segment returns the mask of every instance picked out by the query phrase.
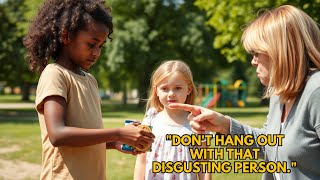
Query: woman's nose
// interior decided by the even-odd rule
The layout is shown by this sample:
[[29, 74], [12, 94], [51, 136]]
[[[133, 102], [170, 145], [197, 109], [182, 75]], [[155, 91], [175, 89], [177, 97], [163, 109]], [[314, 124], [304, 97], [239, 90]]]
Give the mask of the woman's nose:
[[257, 59], [254, 55], [251, 61], [251, 65], [255, 67], [257, 66]]

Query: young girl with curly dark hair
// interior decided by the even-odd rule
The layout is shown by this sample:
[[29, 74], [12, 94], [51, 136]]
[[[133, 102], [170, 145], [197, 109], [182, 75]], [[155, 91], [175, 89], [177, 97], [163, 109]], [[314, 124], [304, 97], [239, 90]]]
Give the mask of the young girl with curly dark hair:
[[112, 18], [109, 13], [109, 9], [105, 7], [104, 1], [96, 0], [46, 0], [31, 24], [29, 31], [24, 39], [24, 44], [27, 49], [27, 57], [30, 65], [30, 69], [41, 73], [36, 92], [36, 109], [38, 114], [41, 131], [42, 145], [42, 166], [41, 179], [75, 179], [80, 180], [97, 179], [105, 179], [106, 160], [105, 149], [113, 148], [123, 152], [120, 145], [124, 143], [142, 149], [150, 145], [154, 137], [152, 133], [142, 130], [132, 125], [125, 126], [121, 128], [107, 129], [103, 128], [102, 116], [97, 81], [92, 75], [86, 72], [97, 60], [100, 55], [102, 47], [110, 37], [113, 30]]

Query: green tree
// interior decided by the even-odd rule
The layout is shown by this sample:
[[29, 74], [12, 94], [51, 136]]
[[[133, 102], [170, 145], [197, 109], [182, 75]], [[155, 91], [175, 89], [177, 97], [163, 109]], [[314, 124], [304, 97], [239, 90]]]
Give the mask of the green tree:
[[29, 100], [30, 87], [31, 83], [34, 83], [36, 77], [28, 71], [27, 64], [24, 58], [25, 51], [22, 43], [22, 39], [24, 35], [25, 30], [23, 25], [27, 22], [25, 17], [25, 13], [27, 8], [24, 0], [8, 0], [0, 4], [0, 18], [2, 23], [0, 24], [1, 28], [0, 45], [1, 43], [0, 64], [0, 81], [4, 81], [10, 86], [21, 86], [22, 92], [22, 100], [27, 101]]
[[243, 27], [257, 16], [258, 12], [262, 9], [268, 9], [276, 7], [285, 4], [290, 4], [295, 6], [303, 10], [316, 20], [315, 21], [319, 22], [320, 16], [319, 12], [320, 6], [320, 0], [271, 0], [259, 1], [237, 0], [227, 0], [223, 1], [215, 0], [196, 0], [195, 5], [206, 12], [208, 18], [207, 23], [216, 30], [216, 35], [213, 42], [214, 48], [219, 49], [222, 54], [227, 58], [229, 62], [238, 61], [236, 60], [246, 61], [248, 57], [241, 45], [240, 40], [242, 32]]
[[[106, 61], [100, 60], [106, 70], [110, 70], [110, 74], [117, 76], [119, 80], [123, 79], [134, 87], [137, 87], [141, 99], [147, 98], [149, 84], [151, 73], [157, 65], [159, 65], [163, 60], [172, 59], [181, 59], [187, 62], [191, 67], [196, 81], [210, 81], [214, 75], [214, 69], [223, 63], [223, 57], [213, 49], [211, 44], [213, 31], [205, 25], [205, 15], [195, 7], [191, 1], [182, 2], [178, 1], [148, 0], [130, 1], [130, 8], [127, 0], [115, 0], [109, 2], [112, 8], [113, 19], [115, 27], [112, 42], [107, 45], [105, 56]], [[140, 101], [141, 106], [144, 101]], [[118, 86], [122, 83], [116, 83]], [[109, 83], [111, 86], [114, 82]]]

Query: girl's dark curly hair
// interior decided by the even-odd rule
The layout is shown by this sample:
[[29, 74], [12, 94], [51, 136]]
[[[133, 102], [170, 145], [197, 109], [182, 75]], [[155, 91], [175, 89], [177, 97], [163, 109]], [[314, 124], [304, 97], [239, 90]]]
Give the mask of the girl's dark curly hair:
[[94, 20], [94, 21], [105, 24], [109, 31], [108, 38], [111, 39], [110, 35], [113, 31], [112, 18], [110, 14], [110, 9], [106, 7], [103, 0], [46, 0], [41, 8], [39, 9], [38, 14], [32, 22], [30, 26], [29, 31], [24, 38], [23, 42], [27, 49], [27, 57], [29, 64], [29, 68], [33, 71], [42, 72], [45, 67], [48, 63], [50, 59], [57, 60], [59, 56], [59, 53], [62, 47], [62, 40], [61, 36], [64, 31], [74, 34], [81, 29], [83, 29]]

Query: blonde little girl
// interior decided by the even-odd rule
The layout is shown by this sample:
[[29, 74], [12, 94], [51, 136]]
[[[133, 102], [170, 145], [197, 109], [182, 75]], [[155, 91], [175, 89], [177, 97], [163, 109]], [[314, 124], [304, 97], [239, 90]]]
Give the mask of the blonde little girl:
[[156, 137], [154, 142], [152, 145], [152, 151], [138, 155], [136, 161], [134, 176], [134, 179], [179, 179], [184, 180], [203, 179], [211, 179], [210, 174], [200, 173], [174, 173], [176, 172], [168, 173], [152, 173], [152, 161], [165, 162], [185, 162], [196, 161], [191, 159], [189, 151], [190, 146], [186, 146], [180, 145], [176, 146], [172, 146], [170, 141], [166, 141], [166, 134], [176, 134], [180, 135], [189, 134], [193, 134], [187, 118], [189, 114], [188, 112], [181, 110], [168, 108], [171, 103], [179, 103], [194, 104], [194, 100], [196, 95], [196, 91], [191, 71], [187, 64], [178, 60], [164, 61], [153, 73], [151, 80], [150, 96], [147, 103], [147, 112], [143, 121], [142, 124], [152, 125], [152, 132]]

